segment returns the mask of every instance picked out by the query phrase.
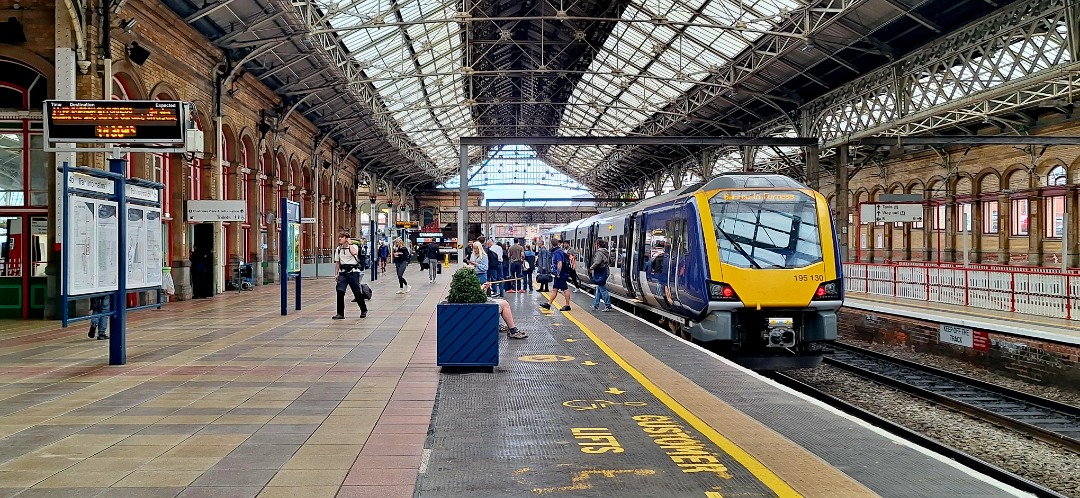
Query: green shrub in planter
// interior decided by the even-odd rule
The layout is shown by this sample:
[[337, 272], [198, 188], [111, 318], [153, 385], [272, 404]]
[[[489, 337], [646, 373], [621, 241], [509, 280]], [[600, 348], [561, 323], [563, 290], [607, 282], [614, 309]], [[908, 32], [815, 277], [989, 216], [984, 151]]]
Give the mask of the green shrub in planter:
[[487, 297], [474, 270], [468, 267], [462, 267], [453, 274], [449, 293], [446, 300], [447, 303], [465, 304], [466, 303], [487, 303]]

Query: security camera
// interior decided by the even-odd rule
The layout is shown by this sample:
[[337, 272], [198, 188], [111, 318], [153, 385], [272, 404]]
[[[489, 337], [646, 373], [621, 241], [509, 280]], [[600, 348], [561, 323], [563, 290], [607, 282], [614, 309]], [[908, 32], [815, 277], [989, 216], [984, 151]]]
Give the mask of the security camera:
[[87, 60], [78, 60], [77, 65], [81, 74], [85, 75], [89, 73], [91, 66], [91, 61]]
[[124, 20], [118, 25], [125, 33], [131, 33], [134, 27], [138, 22], [138, 20], [134, 18], [129, 18], [131, 19]]

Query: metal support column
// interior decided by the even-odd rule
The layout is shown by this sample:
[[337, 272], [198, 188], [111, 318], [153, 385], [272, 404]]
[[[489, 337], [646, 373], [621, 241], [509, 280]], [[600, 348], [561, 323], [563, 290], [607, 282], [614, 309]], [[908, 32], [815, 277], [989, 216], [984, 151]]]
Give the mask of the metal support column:
[[820, 181], [821, 174], [819, 158], [820, 154], [818, 146], [814, 145], [804, 148], [805, 158], [805, 173], [808, 185], [815, 190], [820, 190], [821, 186]]
[[460, 203], [458, 218], [458, 245], [462, 248], [459, 250], [458, 259], [459, 263], [464, 262], [466, 252], [465, 245], [468, 239], [468, 145], [462, 143], [459, 147]]
[[[836, 159], [836, 204], [837, 216], [836, 225], [840, 227], [840, 254], [843, 262], [849, 261], [850, 224], [848, 220], [849, 206], [848, 172], [849, 162], [849, 153], [847, 145], [842, 145], [837, 148]], [[857, 239], [856, 244], [861, 243]]]
[[[119, 257], [117, 281], [118, 289], [111, 297], [113, 314], [110, 318], [109, 331], [109, 365], [126, 365], [126, 322], [127, 304], [126, 300], [127, 278], [127, 204], [125, 182], [119, 180], [114, 182], [118, 216], [117, 231], [117, 252]], [[109, 158], [109, 171], [126, 177], [127, 161], [121, 158]]]

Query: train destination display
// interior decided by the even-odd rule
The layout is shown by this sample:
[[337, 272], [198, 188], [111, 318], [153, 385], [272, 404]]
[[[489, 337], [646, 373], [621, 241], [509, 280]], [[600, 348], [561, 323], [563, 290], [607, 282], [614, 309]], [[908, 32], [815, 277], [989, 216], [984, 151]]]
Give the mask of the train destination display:
[[183, 144], [185, 140], [185, 108], [183, 103], [178, 101], [70, 101], [46, 100], [44, 108], [46, 120], [45, 133], [47, 141], [69, 143], [178, 144]]

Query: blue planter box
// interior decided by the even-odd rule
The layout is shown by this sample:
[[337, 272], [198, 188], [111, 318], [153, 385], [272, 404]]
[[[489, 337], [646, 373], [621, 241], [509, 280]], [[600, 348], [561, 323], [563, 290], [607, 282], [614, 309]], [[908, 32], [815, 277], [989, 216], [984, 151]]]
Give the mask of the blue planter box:
[[437, 307], [437, 366], [497, 366], [499, 359], [498, 344], [499, 306], [495, 303], [473, 304], [459, 304], [439, 303]]

